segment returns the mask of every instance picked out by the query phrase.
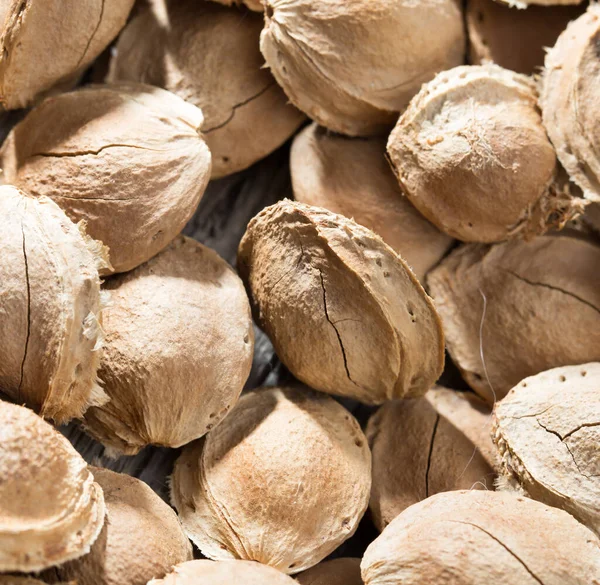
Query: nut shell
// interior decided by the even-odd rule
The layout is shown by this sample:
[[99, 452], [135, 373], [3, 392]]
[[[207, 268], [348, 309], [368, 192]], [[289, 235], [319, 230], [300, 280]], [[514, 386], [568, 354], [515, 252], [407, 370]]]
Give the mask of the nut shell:
[[360, 565], [361, 559], [357, 558], [339, 558], [323, 562], [296, 576], [296, 581], [301, 585], [363, 585], [360, 570]]

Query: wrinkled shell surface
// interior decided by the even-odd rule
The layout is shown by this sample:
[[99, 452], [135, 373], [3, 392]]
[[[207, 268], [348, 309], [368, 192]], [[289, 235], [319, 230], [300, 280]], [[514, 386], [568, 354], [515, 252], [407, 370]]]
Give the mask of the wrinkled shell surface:
[[464, 57], [464, 36], [461, 9], [455, 0], [355, 0], [351, 2], [306, 0], [266, 0], [265, 27], [261, 36], [260, 48], [271, 71], [292, 102], [321, 125], [338, 132], [350, 135], [369, 135], [387, 132], [401, 111], [423, 83], [431, 79], [437, 72], [461, 64]]
[[294, 139], [290, 157], [290, 166], [294, 197], [299, 202], [324, 208], [349, 218], [375, 232], [409, 264], [421, 282], [426, 272], [439, 262], [452, 243], [452, 239], [438, 230], [421, 215], [401, 192], [398, 183], [385, 158], [385, 138], [352, 139], [331, 133], [313, 123], [305, 129]]
[[109, 80], [139, 81], [163, 87], [202, 109], [204, 116], [203, 133], [212, 155], [212, 178], [221, 177], [246, 168], [275, 150], [292, 135], [304, 119], [304, 115], [289, 104], [287, 98], [264, 65], [264, 60], [259, 49], [259, 38], [263, 23], [261, 15], [236, 10], [197, 0], [153, 0], [152, 6], [140, 12], [120, 36], [116, 55], [111, 64]]
[[241, 281], [229, 265], [212, 250], [189, 238], [179, 237], [164, 251], [132, 272], [109, 279], [105, 286], [111, 293], [112, 305], [105, 311], [104, 326], [106, 335], [105, 350], [99, 371], [106, 393], [112, 398], [105, 406], [87, 410], [85, 424], [92, 435], [116, 453], [134, 454], [147, 444], [178, 447], [200, 437], [221, 421], [237, 400], [251, 369], [254, 341], [249, 302]]
[[380, 403], [392, 398], [424, 394], [438, 378], [443, 368], [444, 343], [441, 325], [433, 304], [403, 260], [375, 234], [350, 220], [322, 209], [285, 200], [265, 209], [250, 222], [238, 252], [238, 268], [250, 291], [257, 321], [270, 338], [280, 359], [297, 378], [318, 390], [354, 398], [366, 403]]
[[100, 240], [110, 248], [111, 262], [115, 272], [131, 270], [163, 249], [183, 228], [194, 212], [210, 177], [210, 153], [199, 132], [203, 119], [200, 109], [163, 90], [136, 84], [120, 84], [113, 86], [94, 86], [45, 100], [14, 128], [2, 149], [2, 161], [5, 179], [34, 196], [49, 196], [75, 221], [86, 219], [90, 236]]
[[86, 554], [98, 536], [103, 525], [105, 512], [102, 490], [87, 469], [86, 463], [70, 444], [67, 439], [27, 408], [0, 401], [0, 572], [17, 571], [22, 572], [39, 571]]
[[204, 555], [217, 560], [236, 559], [255, 560], [274, 567], [286, 573], [300, 572], [318, 563], [353, 534], [367, 507], [371, 482], [371, 457], [367, 442], [358, 423], [349, 412], [331, 398], [304, 388], [294, 389], [266, 388], [243, 395], [229, 417], [203, 440], [187, 446], [176, 463], [172, 479], [172, 499], [188, 535]]
[[[448, 350], [469, 385], [491, 404], [495, 395], [499, 400], [522, 379], [554, 367], [600, 360], [600, 269], [600, 247], [583, 240], [561, 236], [542, 236], [528, 243], [518, 241], [492, 246], [467, 245], [455, 251], [429, 274], [428, 283], [444, 325]], [[482, 352], [492, 389], [488, 383], [482, 357]]]
[[360, 570], [360, 558], [338, 558], [333, 560], [321, 563], [297, 576], [296, 581], [301, 585], [363, 585]]
[[0, 191], [0, 247], [2, 260], [0, 264], [0, 329], [3, 333], [0, 343], [0, 388], [15, 401], [25, 404], [45, 417], [61, 423], [75, 417], [80, 417], [89, 405], [101, 403], [107, 399], [98, 385], [96, 376], [101, 353], [101, 297], [98, 267], [107, 266], [100, 244], [89, 239], [79, 227], [72, 223], [54, 202], [47, 198], [34, 199], [9, 186], [1, 186]]

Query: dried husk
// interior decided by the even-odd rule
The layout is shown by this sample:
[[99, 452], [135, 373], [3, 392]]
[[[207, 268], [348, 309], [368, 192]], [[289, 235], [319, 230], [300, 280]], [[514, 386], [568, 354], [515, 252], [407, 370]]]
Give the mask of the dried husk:
[[238, 268], [250, 291], [256, 319], [272, 341], [278, 356], [295, 377], [317, 390], [354, 398], [366, 403], [377, 404], [393, 398], [422, 395], [432, 386], [442, 372], [444, 360], [444, 340], [440, 321], [433, 304], [405, 262], [374, 233], [348, 219], [319, 208], [285, 200], [263, 210], [249, 224], [238, 251]]
[[331, 398], [304, 388], [264, 388], [243, 395], [229, 417], [201, 441], [188, 445], [176, 463], [171, 483], [171, 497], [188, 535], [205, 556], [217, 560], [235, 559], [254, 560], [288, 573], [300, 572], [318, 563], [353, 534], [367, 507], [371, 482], [371, 457], [367, 442], [358, 423], [351, 414]]
[[290, 166], [294, 197], [299, 202], [320, 207], [352, 219], [376, 233], [410, 265], [418, 279], [422, 282], [427, 271], [440, 261], [454, 241], [426, 220], [403, 195], [396, 179], [385, 158], [386, 139], [382, 137], [351, 139], [328, 131], [312, 123], [294, 138], [290, 156]]
[[102, 404], [107, 398], [98, 384], [97, 376], [102, 344], [101, 313], [105, 299], [101, 293], [98, 269], [109, 266], [106, 248], [85, 234], [84, 225], [74, 225], [54, 202], [45, 197], [37, 199], [27, 196], [12, 186], [0, 186], [0, 193], [0, 246], [2, 257], [0, 264], [0, 330], [4, 332], [0, 346], [0, 389], [14, 401], [25, 404], [47, 418], [62, 423], [81, 415], [91, 405]]
[[58, 2], [49, 2], [42, 0], [3, 0], [0, 11], [0, 102], [5, 109], [21, 108], [29, 105], [41, 94], [52, 88], [57, 83], [67, 81], [85, 70], [117, 35], [125, 23], [135, 0], [62, 0]]
[[360, 570], [361, 558], [339, 558], [323, 562], [296, 576], [296, 581], [301, 585], [363, 585]]
[[22, 572], [39, 571], [86, 554], [98, 536], [104, 522], [105, 510], [102, 490], [87, 469], [86, 463], [70, 444], [67, 439], [27, 408], [0, 401], [0, 427], [1, 431], [0, 452], [0, 572], [18, 571]]
[[366, 433], [373, 456], [372, 486], [370, 504], [371, 516], [376, 527], [381, 531], [399, 514], [412, 505], [436, 493], [464, 489], [493, 489], [494, 471], [494, 447], [490, 436], [491, 424], [491, 410], [487, 404], [473, 395], [439, 387], [431, 390], [423, 398], [394, 401], [386, 403], [370, 418]]
[[600, 362], [579, 365], [555, 368], [528, 378], [519, 383], [494, 409], [494, 440], [500, 453], [504, 472], [509, 481], [531, 498], [567, 511], [600, 536], [600, 404]]
[[249, 303], [242, 282], [228, 264], [212, 250], [189, 238], [178, 237], [169, 247], [134, 271], [111, 278], [104, 287], [111, 292], [111, 304], [104, 313], [105, 349], [99, 372], [105, 391], [112, 398], [105, 406], [89, 408], [84, 419], [85, 429], [106, 446], [111, 454], [134, 454], [147, 444], [178, 447], [202, 436], [221, 421], [238, 399], [251, 368], [254, 339]]
[[557, 235], [539, 237], [528, 243], [517, 241], [492, 246], [470, 245], [457, 249], [428, 275], [428, 284], [444, 326], [448, 350], [467, 383], [489, 403], [502, 398], [522, 379], [554, 367], [600, 360], [600, 270], [600, 247], [583, 239]]
[[588, 585], [600, 583], [600, 540], [590, 531], [565, 512], [510, 493], [483, 491], [458, 491], [440, 493], [409, 508], [394, 520], [368, 548], [360, 565], [365, 585], [384, 585], [399, 583], [403, 585], [416, 585], [450, 583], [454, 585], [494, 584], [511, 585]]
[[110, 247], [112, 267], [115, 272], [131, 270], [163, 249], [183, 228], [194, 212], [210, 178], [210, 153], [199, 131], [203, 118], [199, 109], [167, 91], [139, 84], [120, 84], [111, 86], [92, 86], [45, 100], [25, 117], [10, 133], [1, 151], [4, 179], [34, 196], [49, 196], [75, 221], [87, 219], [88, 233]]
[[356, 136], [387, 133], [400, 112], [423, 83], [431, 79], [439, 71], [461, 64], [464, 58], [464, 35], [461, 8], [454, 0], [420, 0], [416, 2], [405, 0], [355, 0], [351, 2], [304, 0], [265, 0], [265, 27], [261, 35], [260, 48], [274, 76], [294, 104], [322, 126], [341, 133]]

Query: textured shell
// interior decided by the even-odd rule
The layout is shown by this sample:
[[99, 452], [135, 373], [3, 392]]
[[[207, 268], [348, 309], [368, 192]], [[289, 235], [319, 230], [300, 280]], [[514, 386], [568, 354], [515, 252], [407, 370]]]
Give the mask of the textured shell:
[[44, 197], [37, 200], [27, 196], [11, 186], [1, 186], [0, 191], [0, 246], [2, 257], [0, 264], [0, 330], [4, 332], [0, 346], [0, 388], [15, 401], [25, 404], [45, 417], [61, 423], [75, 417], [80, 417], [89, 405], [102, 403], [107, 399], [98, 384], [96, 376], [101, 354], [102, 334], [100, 323], [102, 306], [98, 268], [107, 265], [106, 254], [101, 245], [86, 236], [81, 226], [74, 225], [54, 202]]
[[469, 385], [490, 403], [505, 396], [511, 388], [524, 378], [554, 367], [600, 360], [600, 270], [600, 247], [580, 239], [562, 236], [542, 236], [528, 243], [518, 241], [492, 246], [467, 245], [456, 250], [428, 275], [428, 283], [444, 325], [448, 350]]
[[408, 585], [447, 583], [454, 585], [492, 584], [515, 585], [594, 585], [600, 583], [600, 541], [588, 530], [567, 513], [509, 493], [482, 491], [443, 492], [411, 507], [395, 519], [367, 549], [361, 565], [365, 585], [387, 585], [393, 583]]
[[94, 86], [45, 100], [14, 128], [3, 147], [1, 156], [5, 179], [33, 195], [51, 197], [75, 222], [86, 218], [90, 235], [110, 247], [111, 261], [115, 272], [131, 270], [163, 249], [183, 228], [194, 212], [210, 177], [210, 153], [198, 130], [202, 124], [202, 113], [198, 108], [161, 89], [135, 84], [121, 84], [113, 86]]
[[257, 321], [270, 338], [280, 359], [297, 378], [318, 390], [351, 397], [366, 403], [379, 403], [392, 398], [425, 393], [439, 377], [444, 363], [444, 340], [440, 321], [433, 304], [403, 260], [375, 234], [350, 220], [322, 209], [284, 200], [264, 210], [251, 221], [238, 251], [238, 268], [250, 291]]
[[107, 520], [103, 529], [88, 555], [55, 568], [56, 574], [61, 580], [74, 582], [80, 585], [145, 585], [150, 579], [164, 577], [175, 564], [191, 560], [193, 556], [191, 544], [185, 535], [174, 511], [164, 502], [143, 482], [133, 477], [99, 468], [90, 468], [94, 478], [102, 488], [106, 504]]
[[321, 125], [338, 132], [350, 135], [370, 135], [388, 132], [400, 112], [423, 83], [431, 79], [438, 72], [462, 63], [464, 58], [464, 36], [461, 9], [455, 0], [354, 0], [350, 2], [331, 0], [266, 0], [265, 27], [261, 35], [260, 48], [271, 71], [292, 102]]
[[290, 157], [290, 166], [294, 197], [299, 202], [324, 208], [354, 220], [375, 232], [409, 264], [419, 280], [423, 281], [426, 272], [439, 262], [452, 243], [452, 239], [441, 232], [425, 219], [403, 195], [396, 180], [385, 158], [385, 137], [352, 139], [331, 133], [313, 123], [305, 129], [294, 139]]
[[178, 447], [200, 437], [221, 421], [238, 398], [251, 369], [254, 341], [249, 302], [241, 281], [229, 265], [212, 250], [189, 238], [179, 237], [164, 251], [135, 270], [108, 280], [105, 288], [111, 291], [111, 306], [105, 311], [104, 326], [106, 335], [105, 350], [99, 373], [111, 401], [104, 406], [89, 409], [84, 420], [87, 430], [115, 453], [134, 454], [147, 444]]
[[561, 225], [572, 216], [570, 196], [552, 189], [557, 164], [555, 152], [547, 137], [537, 106], [537, 96], [533, 82], [529, 78], [494, 65], [460, 67], [440, 74], [431, 82], [423, 87], [400, 118], [389, 139], [387, 150], [401, 187], [418, 210], [441, 230], [463, 241], [491, 242], [504, 240], [518, 233], [542, 233], [550, 226]]
[[266, 388], [243, 395], [229, 417], [202, 441], [187, 446], [176, 463], [172, 479], [172, 499], [188, 535], [205, 556], [218, 560], [235, 559], [255, 560], [274, 567], [286, 573], [296, 573], [317, 564], [353, 534], [367, 507], [371, 482], [371, 455], [365, 438], [358, 423], [349, 412], [331, 398], [303, 388], [295, 389]]
[[598, 47], [600, 43], [600, 5], [591, 3], [586, 13], [571, 23], [560, 36], [555, 46], [547, 53], [541, 93], [541, 101], [544, 123], [557, 152], [558, 157], [571, 178], [583, 190], [585, 198], [600, 201], [600, 126], [598, 122], [598, 95], [600, 91], [600, 61], [598, 57]]
[[502, 458], [502, 464], [509, 477], [515, 479], [530, 497], [565, 510], [600, 535], [600, 404], [600, 362], [580, 365], [555, 368], [523, 380], [494, 408], [494, 438]]
[[263, 5], [262, 0], [212, 0], [214, 1], [227, 6], [239, 6], [243, 5], [252, 10], [258, 12], [263, 12]]
[[70, 444], [67, 439], [27, 408], [0, 401], [0, 572], [17, 571], [22, 572], [39, 571], [86, 554], [100, 533], [104, 520], [105, 511], [102, 491], [87, 469], [86, 463]]
[[370, 504], [371, 515], [377, 528], [381, 531], [399, 514], [409, 506], [439, 492], [463, 489], [493, 489], [494, 472], [491, 467], [494, 448], [490, 437], [491, 423], [491, 411], [485, 403], [474, 396], [442, 388], [431, 389], [423, 398], [387, 402], [370, 418], [366, 432], [373, 458], [372, 486]]
[[49, 2], [42, 0], [3, 0], [0, 10], [0, 103], [7, 109], [21, 108], [31, 104], [36, 97], [56, 84], [86, 69], [117, 35], [125, 23], [135, 0], [62, 0], [58, 2]]
[[360, 570], [360, 564], [361, 560], [358, 558], [339, 558], [329, 561], [323, 562], [297, 576], [296, 581], [301, 585], [363, 585]]
[[212, 154], [212, 178], [221, 177], [246, 168], [275, 150], [292, 135], [304, 119], [304, 115], [289, 104], [287, 98], [264, 65], [264, 60], [259, 49], [259, 38], [263, 23], [261, 15], [236, 10], [197, 0], [153, 0], [152, 5], [141, 11], [128, 25], [119, 38], [116, 56], [112, 59], [109, 80], [139, 81], [163, 87], [202, 109], [204, 116], [203, 134]]

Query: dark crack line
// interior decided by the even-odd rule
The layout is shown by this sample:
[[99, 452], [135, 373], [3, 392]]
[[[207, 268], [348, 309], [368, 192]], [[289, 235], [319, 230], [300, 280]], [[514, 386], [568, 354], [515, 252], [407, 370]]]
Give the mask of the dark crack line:
[[600, 422], [594, 422], [592, 423], [583, 423], [574, 429], [565, 434], [562, 438], [563, 441], [571, 436], [580, 430], [584, 428], [588, 428], [593, 427], [600, 426]]
[[304, 249], [301, 241], [299, 241], [301, 251], [300, 255], [296, 264], [285, 272], [272, 286], [266, 294], [268, 297], [272, 292], [280, 283], [284, 279], [292, 273], [297, 271], [304, 257]]
[[75, 66], [76, 71], [84, 60], [90, 47], [92, 42], [99, 30], [103, 19], [105, 7], [105, 0], [101, 0], [101, 6], [99, 18], [97, 23], [87, 43], [82, 55]]
[[106, 202], [129, 201], [133, 200], [130, 198], [114, 198], [92, 197], [66, 196], [62, 194], [60, 195], [53, 195], [51, 199], [63, 199], [81, 201], [99, 201]]
[[71, 151], [67, 152], [35, 153], [30, 155], [30, 158], [36, 157], [57, 158], [65, 158], [91, 155], [95, 156], [110, 148], [130, 148], [154, 152], [159, 152], [163, 153], [170, 152], [170, 149], [155, 149], [138, 145], [124, 144], [108, 144], [96, 150]]
[[30, 336], [31, 324], [31, 293], [30, 286], [28, 262], [26, 250], [26, 239], [23, 224], [21, 225], [22, 231], [22, 241], [24, 260], [26, 281], [27, 299], [27, 331], [24, 352], [20, 368], [20, 378], [17, 393], [17, 400], [20, 404], [21, 398], [21, 392], [24, 376], [24, 371], [25, 363], [28, 352], [28, 348]]
[[440, 418], [440, 414], [437, 414], [433, 428], [432, 434], [430, 442], [427, 463], [425, 478], [425, 487], [426, 497], [429, 497], [429, 477], [431, 462], [435, 439]]

